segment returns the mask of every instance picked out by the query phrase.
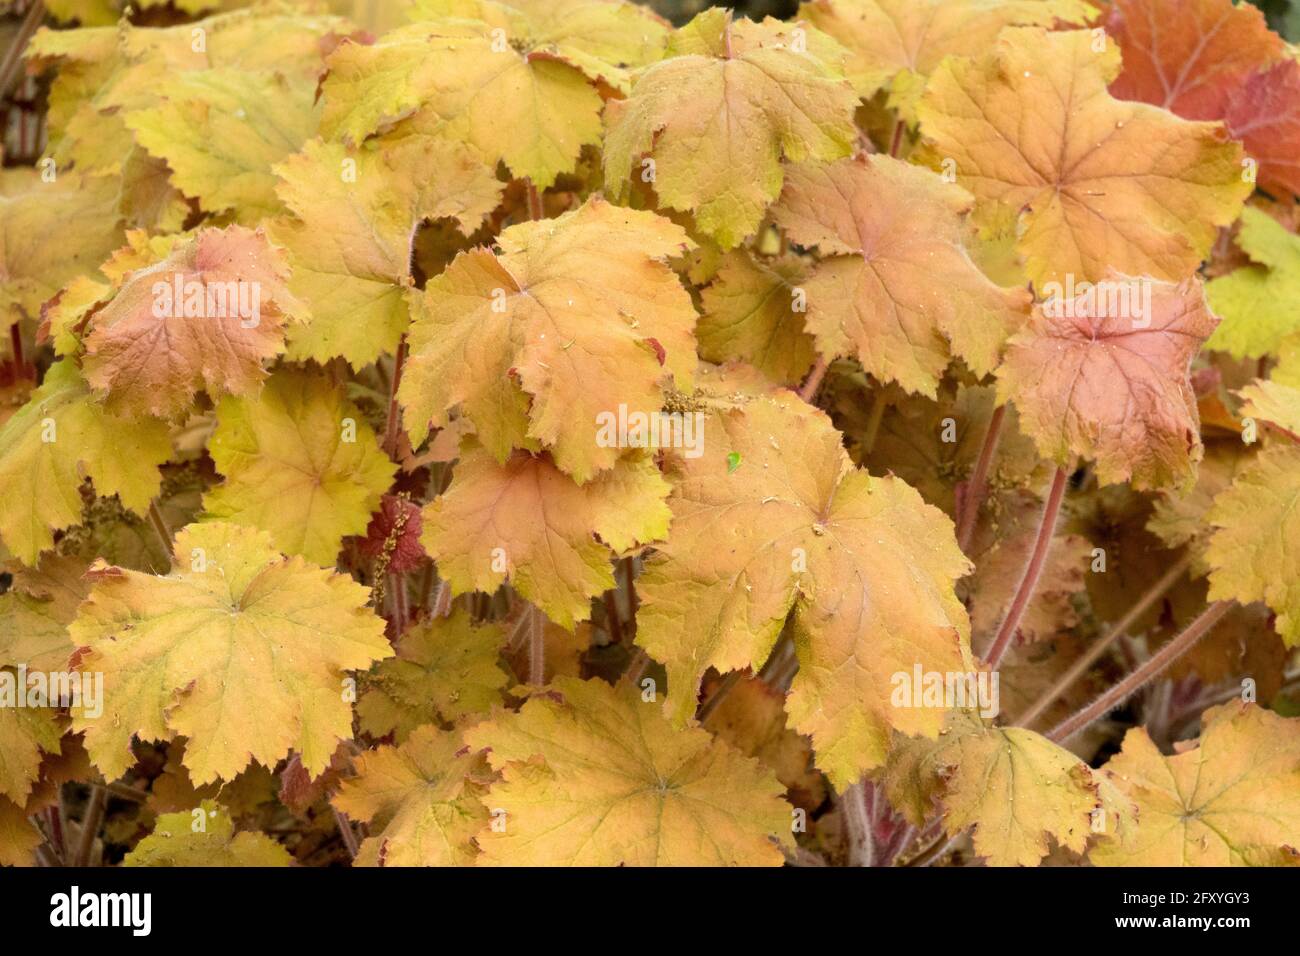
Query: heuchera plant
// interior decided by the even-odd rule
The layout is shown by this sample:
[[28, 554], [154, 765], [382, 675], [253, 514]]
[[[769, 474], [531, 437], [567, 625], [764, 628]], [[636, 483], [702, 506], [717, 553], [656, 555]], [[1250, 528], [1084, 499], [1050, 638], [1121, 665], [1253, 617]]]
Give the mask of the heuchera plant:
[[1300, 63], [1252, 6], [1201, 0], [809, 0], [788, 23], [708, 9], [676, 29], [644, 7], [616, 0], [415, 0], [380, 4], [378, 20], [349, 21], [344, 3], [215, 4], [50, 0], [26, 5], [4, 80], [36, 94], [43, 132], [11, 142], [0, 184], [0, 559], [0, 860], [6, 864], [705, 865], [1148, 865], [1295, 864], [1300, 839], [1300, 292]]

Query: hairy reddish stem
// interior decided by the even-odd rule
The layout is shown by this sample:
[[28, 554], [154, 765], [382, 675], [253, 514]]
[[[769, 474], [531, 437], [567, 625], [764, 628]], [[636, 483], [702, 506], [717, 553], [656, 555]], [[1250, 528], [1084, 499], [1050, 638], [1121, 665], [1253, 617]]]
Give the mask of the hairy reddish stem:
[[1123, 703], [1130, 696], [1157, 676], [1207, 634], [1235, 604], [1231, 601], [1220, 601], [1207, 607], [1185, 630], [1161, 648], [1125, 678], [1102, 694], [1089, 704], [1063, 721], [1045, 735], [1049, 739], [1060, 743]]
[[534, 221], [543, 219], [545, 216], [541, 195], [534, 183], [529, 179], [525, 179], [525, 185], [526, 189], [528, 210], [530, 219]]
[[1139, 599], [1111, 629], [1105, 636], [1096, 642], [1013, 722], [1012, 726], [1029, 726], [1039, 717], [1117, 641], [1129, 631], [1140, 617], [1181, 578], [1193, 561], [1189, 554], [1175, 564], [1156, 582]]
[[986, 490], [988, 476], [999, 444], [1007, 408], [1004, 403], [996, 407], [990, 418], [975, 466], [962, 496], [956, 542], [964, 553], [968, 550]]
[[819, 355], [803, 384], [798, 391], [799, 396], [806, 402], [812, 404], [829, 367], [829, 360]]
[[22, 55], [29, 41], [45, 19], [45, 10], [43, 0], [33, 0], [10, 43], [0, 67], [0, 96], [7, 95], [22, 67]]
[[359, 851], [359, 843], [347, 815], [331, 806], [337, 827], [350, 858], [355, 860]]
[[14, 370], [16, 377], [26, 378], [26, 366], [20, 321], [16, 320], [10, 328], [11, 348], [13, 354]]
[[871, 819], [866, 807], [865, 782], [861, 779], [844, 791], [839, 800], [845, 820], [849, 846], [849, 862], [851, 866], [862, 867], [870, 867], [874, 865], [874, 836], [872, 832]]
[[1058, 467], [1047, 498], [1031, 553], [1013, 600], [993, 641], [984, 657], [989, 668], [994, 671], [1000, 663], [1017, 631], [1024, 614], [1035, 593], [1049, 554], [1068, 478], [1065, 468]]
[[906, 125], [903, 119], [898, 118], [895, 122], [891, 138], [889, 153], [890, 157], [897, 157], [901, 147], [903, 135]]

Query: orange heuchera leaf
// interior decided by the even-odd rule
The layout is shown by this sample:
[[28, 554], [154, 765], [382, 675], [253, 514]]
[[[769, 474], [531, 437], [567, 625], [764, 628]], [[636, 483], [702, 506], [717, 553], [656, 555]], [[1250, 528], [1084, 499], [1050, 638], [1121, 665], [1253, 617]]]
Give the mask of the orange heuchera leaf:
[[421, 543], [436, 561], [440, 572], [457, 593], [468, 591], [494, 592], [506, 581], [559, 625], [568, 628], [590, 616], [590, 599], [616, 586], [610, 564], [614, 554], [666, 536], [670, 511], [664, 503], [670, 487], [649, 458], [630, 455], [586, 485], [578, 485], [544, 456], [518, 452], [502, 465], [474, 443], [467, 442], [448, 491], [425, 508]]
[[1078, 757], [1039, 734], [1020, 727], [989, 727], [971, 712], [952, 711], [945, 733], [938, 741], [906, 740], [892, 753], [883, 781], [891, 801], [917, 827], [932, 817], [936, 798], [942, 803], [944, 828], [954, 836], [974, 825], [973, 848], [992, 866], [1036, 866], [1051, 850], [1052, 842], [1080, 854], [1087, 847], [1093, 811], [1104, 805], [1094, 773]]
[[665, 373], [672, 373], [678, 388], [689, 388], [696, 359], [693, 332], [696, 314], [689, 295], [664, 260], [693, 246], [682, 227], [652, 213], [616, 207], [598, 198], [554, 220], [521, 223], [505, 229], [498, 238], [499, 254], [481, 249], [462, 254], [415, 299], [409, 356], [399, 393], [413, 442], [418, 446], [428, 434], [429, 424], [446, 425], [448, 411], [458, 404], [475, 425], [480, 442], [502, 462], [514, 447], [549, 446], [558, 465], [581, 483], [612, 467], [622, 451], [616, 442], [599, 441], [603, 417], [631, 413], [652, 414], [664, 404]]
[[993, 52], [978, 60], [950, 59], [937, 68], [920, 106], [921, 127], [929, 145], [929, 161], [952, 172], [980, 201], [1024, 211], [1018, 246], [1031, 279], [1037, 284], [1073, 275], [1076, 281], [1101, 279], [1108, 268], [1177, 281], [1193, 272], [1217, 235], [1217, 227], [1232, 222], [1253, 186], [1243, 176], [1240, 145], [1227, 141], [1219, 124], [1187, 122], [1151, 105], [1115, 100], [1105, 88], [1120, 68], [1119, 50], [1112, 44], [1097, 53], [1091, 31], [1051, 33], [1035, 28], [1010, 28], [1002, 33]]
[[131, 739], [164, 741], [187, 736], [185, 763], [195, 783], [231, 779], [255, 760], [269, 768], [295, 748], [302, 754], [304, 766], [315, 775], [326, 769], [339, 740], [352, 737], [352, 709], [343, 692], [344, 672], [363, 669], [393, 654], [380, 620], [367, 605], [369, 591], [349, 578], [277, 552], [266, 533], [221, 522], [190, 525], [175, 536], [178, 567], [163, 577], [98, 564], [90, 570], [96, 584], [70, 629], [73, 640], [83, 646], [76, 665], [82, 673], [103, 672], [103, 715], [73, 709], [74, 729], [84, 731], [87, 750], [107, 779], [116, 779], [132, 764]]
[[700, 728], [673, 728], [657, 704], [642, 702], [640, 690], [627, 684], [615, 688], [601, 681], [558, 678], [551, 692], [532, 696], [518, 713], [502, 713], [465, 733], [472, 748], [486, 748], [489, 762], [503, 775], [486, 796], [487, 806], [505, 811], [505, 829], [487, 828], [477, 836], [486, 862], [505, 865], [670, 866], [778, 866], [784, 860], [777, 844], [791, 845], [791, 808], [781, 799], [782, 787], [770, 771]]
[[1243, 141], [1247, 154], [1260, 163], [1257, 175], [1259, 184], [1268, 189], [1300, 196], [1300, 116], [1300, 64], [1293, 59], [1286, 59], [1271, 69], [1254, 75], [1235, 91], [1228, 103], [1225, 121], [1233, 136]]
[[1197, 278], [1177, 284], [1110, 274], [1110, 278], [1069, 298], [1055, 298], [1035, 309], [1029, 327], [1009, 341], [1005, 361], [998, 371], [999, 400], [1016, 402], [1023, 431], [1034, 439], [1041, 453], [1065, 467], [1075, 455], [1096, 459], [1098, 481], [1106, 485], [1131, 480], [1136, 489], [1191, 483], [1203, 450], [1195, 394], [1189, 379], [1190, 363], [1218, 322], [1206, 306], [1203, 287]]
[[1109, 89], [1120, 99], [1145, 101], [1192, 120], [1222, 120], [1230, 94], [1251, 74], [1281, 58], [1286, 47], [1280, 37], [1268, 29], [1263, 13], [1250, 3], [1235, 4], [1230, 0], [1112, 0], [1103, 22], [1107, 32], [1117, 41], [1122, 54], [1124, 67]]
[[670, 708], [680, 726], [694, 714], [699, 681], [710, 666], [722, 671], [762, 665], [793, 611], [799, 667], [787, 705], [793, 728], [813, 738], [818, 765], [840, 790], [883, 761], [891, 728], [934, 737], [943, 723], [942, 707], [894, 707], [891, 702], [893, 676], [915, 669], [955, 672], [970, 670], [966, 611], [953, 592], [954, 581], [971, 569], [955, 543], [952, 522], [899, 478], [875, 478], [853, 467], [829, 418], [785, 391], [708, 419], [702, 457], [681, 459], [672, 497], [672, 534], [650, 559], [638, 587], [643, 600], [637, 642], [668, 668]]
[[382, 353], [394, 351], [409, 322], [406, 290], [414, 284], [410, 276], [413, 235], [424, 219], [453, 218], [463, 234], [471, 234], [498, 203], [502, 186], [491, 171], [467, 146], [418, 136], [382, 139], [357, 149], [315, 140], [277, 166], [279, 197], [297, 218], [272, 225], [273, 237], [286, 247], [293, 267], [289, 285], [311, 311], [309, 320], [290, 329], [287, 352], [292, 360], [313, 359], [322, 363], [337, 355], [357, 368], [376, 360]]
[[643, 71], [627, 100], [609, 104], [604, 163], [605, 183], [617, 199], [630, 191], [633, 177], [652, 184], [663, 205], [693, 214], [698, 227], [725, 249], [732, 248], [757, 229], [767, 205], [779, 195], [783, 179], [782, 157], [791, 162], [828, 161], [849, 155], [856, 137], [852, 119], [858, 98], [840, 70], [845, 51], [818, 31], [807, 31], [802, 53], [789, 25], [772, 20], [731, 22], [731, 12], [715, 9], [701, 13], [670, 40], [669, 57]]
[[105, 406], [111, 413], [173, 417], [189, 409], [194, 393], [203, 388], [214, 397], [251, 392], [267, 375], [263, 363], [283, 351], [286, 324], [299, 307], [285, 285], [289, 270], [262, 231], [233, 226], [222, 229], [204, 229], [162, 261], [130, 275], [111, 301], [91, 317], [83, 365], [89, 384], [105, 397]]
[[1058, 20], [1079, 24], [1087, 20], [1090, 10], [1081, 0], [814, 0], [801, 4], [798, 15], [833, 37], [851, 51], [846, 71], [860, 95], [867, 99], [900, 74], [928, 77], [946, 56], [976, 56], [985, 52], [1003, 28], [1014, 25], [1050, 26]]
[[1089, 854], [1092, 863], [1105, 866], [1212, 866], [1245, 865], [1259, 849], [1272, 850], [1295, 843], [1300, 830], [1300, 720], [1284, 718], [1253, 704], [1234, 702], [1205, 711], [1199, 742], [1182, 747], [1172, 756], [1164, 756], [1142, 727], [1129, 729], [1121, 752], [1107, 763], [1102, 771], [1110, 782], [1137, 806], [1137, 824], [1118, 837], [1102, 841]]
[[355, 757], [356, 777], [345, 780], [331, 803], [340, 811], [369, 824], [372, 835], [363, 842], [354, 864], [364, 866], [449, 866], [473, 864], [477, 853], [473, 838], [488, 821], [488, 809], [482, 800], [490, 773], [482, 754], [465, 746], [459, 732], [442, 731], [433, 725], [417, 728], [401, 746], [382, 746]]
[[963, 217], [973, 205], [972, 196], [928, 170], [885, 156], [844, 160], [824, 167], [804, 166], [789, 170], [783, 194], [773, 210], [774, 220], [801, 246], [817, 246], [824, 259], [806, 282], [807, 324], [824, 356], [852, 355], [879, 381], [896, 381], [908, 390], [934, 396], [952, 350], [963, 357], [978, 375], [988, 374], [996, 364], [1004, 339], [1024, 322], [1032, 298], [1026, 289], [1001, 289], [979, 271], [962, 245]]
[[815, 357], [814, 340], [805, 330], [806, 272], [803, 262], [792, 256], [762, 261], [743, 249], [725, 255], [712, 283], [701, 291], [702, 314], [696, 330], [701, 358], [711, 362], [745, 361], [777, 383], [797, 384], [805, 377]]

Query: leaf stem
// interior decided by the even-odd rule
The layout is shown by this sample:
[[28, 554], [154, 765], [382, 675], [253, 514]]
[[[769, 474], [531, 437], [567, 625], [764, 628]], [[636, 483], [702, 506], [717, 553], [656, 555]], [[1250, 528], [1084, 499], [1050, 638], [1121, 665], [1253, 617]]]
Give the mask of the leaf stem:
[[175, 562], [175, 556], [173, 548], [173, 539], [172, 534], [160, 509], [156, 499], [150, 501], [148, 513], [149, 523], [157, 534], [164, 551], [173, 566]]
[[82, 821], [77, 845], [71, 865], [78, 867], [87, 866], [103, 817], [106, 803], [106, 789], [98, 784], [91, 784], [91, 794]]
[[824, 357], [819, 355], [798, 392], [798, 395], [806, 402], [812, 404], [829, 367], [829, 361]]
[[55, 859], [61, 861], [66, 861], [66, 850], [63, 823], [63, 812], [62, 801], [60, 800], [47, 809], [46, 813], [49, 830], [49, 844]]
[[957, 544], [964, 553], [968, 550], [986, 490], [988, 476], [999, 444], [1007, 409], [1004, 404], [996, 406], [989, 420], [974, 469], [967, 483], [962, 497], [957, 534]]
[[874, 447], [885, 412], [888, 408], [889, 402], [886, 396], [886, 391], [882, 388], [875, 392], [868, 414], [868, 419], [863, 437], [860, 443], [860, 451], [863, 456], [870, 454]]
[[10, 335], [14, 366], [14, 374], [20, 378], [27, 378], [27, 368], [25, 360], [23, 339], [22, 338], [20, 321], [16, 319], [10, 329]]
[[907, 867], [926, 867], [946, 855], [963, 833], [949, 836], [946, 831], [940, 830], [934, 840], [903, 865]]
[[545, 682], [545, 639], [544, 635], [545, 623], [542, 617], [542, 613], [537, 607], [529, 606], [525, 612], [530, 616], [528, 631], [528, 681], [531, 686], [541, 687]]
[[408, 350], [407, 339], [404, 334], [399, 342], [395, 357], [390, 390], [383, 448], [396, 461], [398, 436], [401, 426], [401, 411], [397, 397]]
[[1045, 735], [1048, 739], [1061, 743], [1121, 704], [1136, 691], [1153, 679], [1212, 630], [1234, 605], [1234, 601], [1219, 601], [1209, 606], [1177, 636], [1162, 647], [1129, 675], [1086, 706], [1060, 723]]
[[537, 188], [530, 178], [525, 178], [524, 182], [526, 190], [529, 216], [530, 220], [536, 221], [544, 218], [545, 216], [541, 195]]
[[903, 135], [906, 125], [905, 121], [899, 116], [895, 121], [889, 151], [889, 155], [896, 158], [901, 147]]
[[33, 0], [26, 12], [5, 54], [3, 62], [0, 66], [0, 96], [7, 96], [22, 63], [22, 54], [31, 38], [44, 20], [45, 12], [43, 0]]
[[350, 858], [355, 860], [359, 851], [359, 846], [356, 835], [346, 814], [331, 806], [336, 822], [337, 827]]
[[984, 656], [988, 666], [992, 671], [997, 668], [1015, 636], [1024, 614], [1036, 590], [1049, 554], [1068, 478], [1067, 470], [1058, 466], [1046, 501], [1032, 550], [1013, 600], [992, 643]]
[[847, 830], [849, 849], [849, 865], [857, 867], [870, 867], [874, 865], [874, 841], [869, 813], [867, 812], [865, 790], [866, 784], [864, 778], [845, 789], [839, 800]]
[[1013, 722], [1012, 726], [1028, 727], [1039, 717], [1118, 640], [1131, 629], [1136, 621], [1183, 576], [1193, 561], [1190, 553], [1176, 563], [1142, 595], [1117, 623], [1046, 690]]

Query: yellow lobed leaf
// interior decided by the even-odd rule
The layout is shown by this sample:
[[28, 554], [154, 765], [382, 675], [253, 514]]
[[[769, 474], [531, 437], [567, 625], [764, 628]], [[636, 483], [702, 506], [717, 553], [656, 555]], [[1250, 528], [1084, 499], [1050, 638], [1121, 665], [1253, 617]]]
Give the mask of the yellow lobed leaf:
[[804, 166], [789, 170], [782, 195], [772, 212], [775, 221], [801, 246], [817, 246], [823, 258], [805, 284], [808, 310], [806, 323], [823, 356], [852, 355], [873, 377], [934, 398], [951, 352], [961, 356], [977, 375], [987, 375], [997, 363], [1005, 339], [1024, 324], [1032, 297], [1026, 289], [999, 288], [978, 269], [963, 244], [964, 218], [974, 204], [971, 195], [930, 171], [886, 156], [852, 158], [824, 167]]
[[667, 58], [641, 72], [627, 100], [609, 104], [604, 166], [606, 186], [616, 198], [629, 194], [633, 177], [646, 182], [647, 169], [639, 158], [644, 154], [653, 160], [653, 188], [664, 206], [693, 214], [697, 227], [728, 250], [756, 231], [767, 206], [782, 192], [783, 162], [830, 161], [849, 155], [857, 138], [852, 116], [858, 98], [842, 73], [843, 49], [816, 30], [804, 30], [805, 42], [797, 43], [791, 26], [774, 20], [732, 22], [730, 12], [714, 9], [703, 12], [675, 36]]
[[75, 616], [77, 608], [88, 592], [88, 587], [82, 577], [87, 565], [84, 561], [52, 554], [44, 557], [36, 569], [13, 569], [13, 579], [8, 590], [0, 596], [0, 667], [26, 666], [32, 671], [50, 672], [65, 669], [75, 648], [68, 636], [67, 628]]
[[466, 747], [460, 732], [445, 732], [431, 725], [415, 729], [401, 747], [385, 746], [361, 754], [355, 759], [356, 777], [345, 780], [332, 802], [337, 809], [356, 819], [370, 823], [372, 835], [362, 842], [355, 866], [443, 866], [472, 865], [477, 854], [473, 838], [488, 821], [488, 811], [482, 802], [490, 772], [478, 747]]
[[91, 757], [107, 779], [115, 779], [132, 764], [131, 739], [169, 741], [180, 735], [189, 738], [184, 762], [196, 784], [233, 778], [254, 760], [269, 767], [295, 749], [313, 775], [324, 771], [339, 741], [352, 736], [352, 710], [345, 697], [344, 676], [392, 655], [382, 622], [367, 605], [368, 590], [349, 579], [294, 557], [281, 557], [265, 532], [214, 521], [190, 526], [177, 533], [174, 549], [181, 562], [170, 574], [159, 576], [100, 565], [91, 569], [95, 585], [71, 627], [72, 640], [83, 646], [77, 665], [80, 672], [104, 674], [104, 713], [95, 719], [73, 708], [74, 729], [83, 731]]
[[207, 517], [265, 529], [280, 550], [326, 566], [334, 563], [345, 536], [363, 535], [398, 469], [380, 449], [375, 434], [356, 407], [322, 374], [286, 369], [272, 375], [257, 398], [226, 397], [217, 408], [218, 424], [208, 443], [212, 460], [226, 480], [203, 497]]
[[1291, 433], [1300, 433], [1300, 384], [1292, 385], [1275, 374], [1271, 379], [1258, 381], [1242, 389], [1238, 394], [1247, 401], [1240, 410], [1242, 418], [1258, 418], [1277, 425]]
[[416, 135], [397, 140], [384, 139], [357, 150], [316, 140], [275, 168], [280, 178], [278, 196], [297, 218], [277, 222], [271, 227], [276, 240], [287, 248], [293, 269], [289, 287], [308, 305], [310, 321], [289, 331], [289, 358], [325, 362], [338, 355], [357, 369], [394, 350], [409, 321], [405, 291], [413, 285], [410, 274], [413, 236], [424, 218], [454, 218], [466, 236], [475, 230], [498, 203], [502, 187], [490, 169], [461, 145]]
[[0, 796], [0, 865], [9, 866], [36, 866], [36, 851], [45, 841], [44, 836], [30, 821], [25, 807]]
[[913, 74], [925, 80], [947, 56], [973, 57], [985, 53], [1005, 26], [1052, 26], [1055, 21], [1084, 24], [1093, 12], [1087, 3], [1076, 0], [811, 0], [801, 4], [798, 16], [830, 35], [850, 52], [845, 70], [860, 95], [866, 100], [900, 74]]
[[[34, 785], [39, 779], [43, 753], [59, 754], [63, 730], [55, 709], [42, 706], [19, 706], [17, 695], [19, 686], [30, 676], [27, 670], [14, 670], [0, 668], [0, 799], [6, 798], [20, 805], [25, 803]], [[58, 669], [66, 669], [66, 663]]]
[[1300, 330], [1300, 317], [1293, 303], [1300, 297], [1300, 239], [1262, 210], [1252, 207], [1243, 209], [1236, 241], [1252, 261], [1206, 284], [1207, 297], [1212, 308], [1223, 320], [1207, 344], [1207, 348], [1225, 351], [1236, 358], [1255, 358], [1276, 353], [1287, 336]]
[[1084, 291], [1072, 299], [1056, 299], [1036, 307], [1026, 329], [1011, 339], [998, 374], [998, 400], [1016, 402], [1023, 431], [1033, 439], [1042, 455], [1065, 467], [1075, 455], [1094, 459], [1101, 484], [1130, 481], [1137, 490], [1172, 484], [1190, 485], [1203, 452], [1196, 398], [1189, 377], [1191, 362], [1218, 322], [1207, 308], [1200, 280], [1192, 277], [1179, 284], [1108, 274], [1109, 289], [1123, 287], [1132, 293], [1109, 302], [1099, 293], [1091, 300]]
[[725, 741], [770, 769], [787, 789], [793, 802], [811, 809], [820, 805], [826, 796], [825, 782], [816, 770], [810, 740], [787, 727], [783, 692], [756, 676], [737, 682], [704, 721], [704, 726]]
[[666, 374], [682, 389], [689, 389], [696, 360], [693, 331], [696, 315], [690, 296], [664, 260], [693, 246], [682, 228], [652, 213], [621, 208], [594, 197], [579, 209], [553, 220], [519, 223], [504, 230], [498, 239], [499, 253], [478, 249], [461, 255], [414, 297], [409, 357], [398, 394], [413, 443], [419, 446], [432, 424], [441, 428], [456, 405], [475, 425], [480, 442], [502, 463], [514, 447], [549, 447], [558, 466], [581, 483], [612, 467], [623, 451], [616, 440], [601, 440], [606, 416], [656, 413], [663, 405]]
[[1231, 486], [1217, 496], [1207, 518], [1214, 530], [1204, 556], [1210, 567], [1210, 600], [1235, 599], [1242, 602], [1263, 601], [1277, 614], [1275, 628], [1290, 648], [1300, 645], [1300, 448], [1289, 444], [1267, 448], [1238, 473]]
[[395, 645], [396, 657], [381, 662], [365, 677], [357, 708], [361, 729], [377, 738], [392, 733], [398, 743], [405, 741], [417, 727], [425, 724], [452, 723], [469, 714], [484, 713], [501, 700], [501, 692], [510, 678], [499, 663], [503, 636], [501, 626], [491, 624], [475, 627], [467, 611], [460, 609], [447, 618], [438, 618], [418, 623], [404, 633]]
[[505, 36], [493, 36], [487, 24], [460, 19], [418, 23], [389, 32], [372, 45], [346, 40], [328, 57], [329, 72], [323, 84], [324, 106], [320, 128], [327, 137], [356, 143], [409, 117], [411, 129], [473, 147], [490, 167], [502, 160], [516, 178], [529, 178], [540, 190], [551, 186], [559, 174], [574, 170], [582, 147], [599, 141], [601, 96], [582, 71], [545, 50], [516, 49]]
[[474, 18], [506, 31], [506, 39], [521, 52], [548, 53], [579, 69], [592, 80], [600, 80], [625, 94], [633, 70], [661, 59], [672, 27], [647, 6], [618, 0], [415, 0], [407, 14], [411, 20], [436, 20], [446, 18]]
[[756, 400], [707, 420], [703, 456], [679, 461], [671, 498], [672, 534], [648, 561], [638, 589], [642, 598], [637, 643], [668, 668], [669, 707], [680, 726], [694, 714], [700, 679], [710, 666], [722, 671], [761, 666], [793, 610], [799, 668], [787, 704], [793, 728], [812, 737], [819, 767], [840, 790], [883, 761], [891, 729], [934, 737], [942, 726], [942, 707], [895, 708], [891, 703], [891, 675], [921, 667], [942, 672], [969, 671], [968, 621], [952, 586], [971, 567], [955, 544], [952, 522], [900, 479], [875, 477], [853, 468], [827, 416], [787, 392]]
[[492, 593], [507, 580], [525, 598], [538, 606], [549, 618], [567, 630], [590, 616], [590, 599], [616, 586], [610, 564], [615, 554], [666, 536], [670, 514], [665, 501], [671, 488], [648, 457], [634, 454], [620, 459], [613, 468], [584, 485], [578, 485], [545, 457], [519, 452], [501, 465], [473, 442], [467, 442], [448, 491], [424, 508], [421, 542], [455, 592], [476, 591]]
[[1163, 755], [1142, 727], [1128, 730], [1122, 749], [1101, 771], [1108, 780], [1137, 806], [1137, 821], [1119, 837], [1103, 840], [1092, 849], [1089, 860], [1099, 866], [1222, 866], [1255, 864], [1260, 854], [1273, 853], [1295, 842], [1300, 830], [1300, 720], [1283, 718], [1256, 705], [1234, 702], [1205, 711], [1199, 742], [1170, 756]]
[[931, 817], [936, 800], [943, 809], [943, 827], [954, 836], [973, 826], [974, 851], [992, 866], [1036, 866], [1051, 850], [1053, 843], [1080, 854], [1087, 847], [1094, 811], [1105, 804], [1093, 774], [1079, 758], [1032, 730], [988, 726], [971, 712], [953, 711], [943, 735], [936, 741], [903, 741], [892, 753], [882, 782], [893, 805], [915, 825], [921, 826]]
[[815, 358], [813, 338], [806, 332], [801, 298], [807, 271], [800, 259], [789, 257], [765, 261], [744, 250], [736, 250], [723, 257], [714, 280], [701, 291], [702, 314], [696, 329], [700, 356], [707, 361], [720, 363], [733, 360], [747, 362], [776, 383], [796, 385], [805, 377]]
[[288, 867], [293, 859], [286, 849], [270, 837], [260, 832], [235, 832], [231, 811], [211, 800], [205, 800], [192, 811], [187, 810], [159, 815], [152, 834], [143, 839], [123, 860], [123, 865], [130, 867], [156, 866], [165, 867]]
[[[40, 72], [56, 64], [59, 70], [50, 94], [50, 154], [61, 170], [70, 166], [98, 174], [120, 174], [137, 145], [127, 120], [138, 121], [157, 149], [170, 151], [189, 167], [183, 175], [208, 204], [234, 196], [272, 202], [265, 166], [254, 158], [269, 158], [280, 144], [309, 137], [314, 130], [291, 132], [292, 122], [276, 129], [256, 92], [295, 89], [299, 116], [316, 114], [310, 97], [323, 66], [322, 45], [327, 37], [351, 28], [339, 17], [304, 15], [288, 9], [237, 10], [166, 28], [140, 27], [124, 20], [110, 27], [38, 32], [26, 51], [30, 70]], [[168, 132], [156, 124], [164, 115], [182, 123]], [[233, 139], [204, 141], [204, 129]], [[223, 183], [214, 165], [233, 174]], [[205, 105], [219, 103], [222, 108], [215, 116]], [[196, 42], [195, 30], [202, 30], [202, 42]]]
[[642, 701], [638, 688], [559, 677], [550, 690], [530, 698], [518, 713], [503, 713], [470, 729], [465, 736], [471, 747], [486, 749], [489, 763], [503, 774], [484, 799], [494, 814], [504, 810], [504, 829], [488, 827], [477, 836], [485, 863], [516, 866], [601, 865], [656, 866], [781, 865], [783, 858], [777, 844], [792, 845], [790, 807], [781, 799], [782, 785], [756, 762], [699, 728], [674, 729], [658, 705]]
[[232, 68], [186, 73], [168, 80], [160, 105], [127, 113], [124, 121], [140, 145], [171, 167], [173, 183], [187, 195], [196, 198], [203, 211], [214, 213], [232, 211], [237, 221], [252, 225], [282, 210], [275, 194], [274, 165], [301, 148], [317, 131], [319, 119], [315, 78], [249, 72]]
[[279, 251], [270, 244], [263, 231], [231, 226], [224, 229], [205, 229], [171, 249], [167, 257], [129, 274], [108, 303], [90, 314], [82, 365], [88, 382], [112, 414], [174, 418], [190, 409], [196, 391], [205, 390], [214, 398], [253, 392], [266, 376], [265, 363], [283, 351], [285, 328], [300, 307], [286, 285], [288, 267]]
[[976, 60], [953, 58], [938, 66], [918, 110], [931, 161], [939, 168], [950, 162], [959, 182], [981, 202], [1024, 211], [1019, 247], [1035, 285], [1072, 277], [1077, 282], [1103, 279], [1107, 270], [1177, 281], [1193, 273], [1221, 227], [1231, 222], [1254, 187], [1243, 178], [1241, 145], [1227, 140], [1220, 123], [1185, 121], [1149, 104], [1115, 101], [1106, 86], [1119, 70], [1119, 53], [1113, 42], [1097, 53], [1092, 31], [1048, 32], [1040, 28], [1020, 27], [1003, 30], [992, 52]]
[[125, 507], [143, 515], [161, 484], [160, 465], [172, 456], [172, 448], [166, 425], [152, 419], [117, 418], [95, 402], [71, 361], [63, 360], [50, 368], [40, 389], [33, 393], [28, 403], [0, 427], [0, 486], [7, 492], [0, 502], [0, 538], [9, 551], [29, 566], [35, 565], [40, 554], [53, 546], [53, 533], [80, 523], [82, 513], [81, 484], [88, 476], [100, 496], [117, 495]]
[[[0, 326], [6, 329], [21, 318], [38, 318], [42, 305], [77, 278], [90, 276], [104, 259], [120, 245], [123, 233], [117, 211], [118, 183], [107, 177], [88, 177], [72, 171], [57, 172], [55, 182], [44, 182], [39, 171], [15, 168], [0, 173]], [[50, 241], [56, 233], [59, 241]]]
[[1196, 484], [1191, 490], [1166, 489], [1156, 499], [1147, 527], [1167, 548], [1176, 549], [1189, 544], [1194, 554], [1193, 573], [1202, 577], [1210, 571], [1203, 554], [1214, 529], [1206, 520], [1217, 497], [1229, 488], [1238, 476], [1253, 460], [1240, 440], [1234, 438], [1207, 444], [1205, 457], [1198, 466]]

